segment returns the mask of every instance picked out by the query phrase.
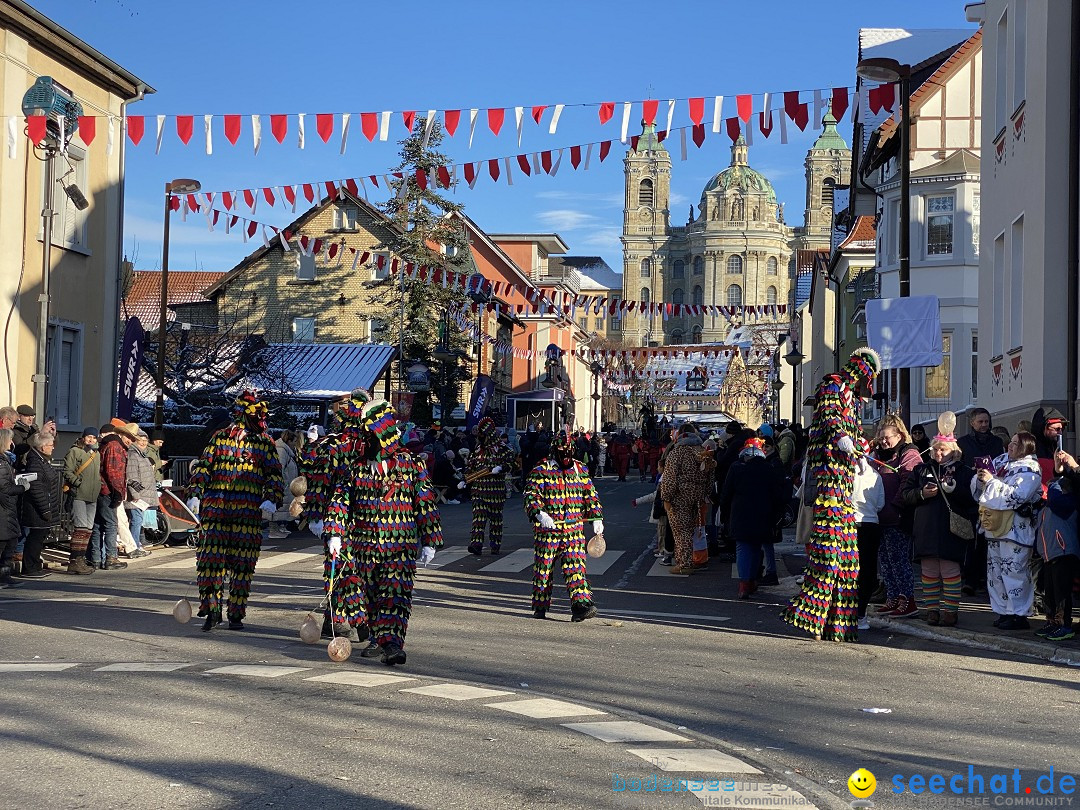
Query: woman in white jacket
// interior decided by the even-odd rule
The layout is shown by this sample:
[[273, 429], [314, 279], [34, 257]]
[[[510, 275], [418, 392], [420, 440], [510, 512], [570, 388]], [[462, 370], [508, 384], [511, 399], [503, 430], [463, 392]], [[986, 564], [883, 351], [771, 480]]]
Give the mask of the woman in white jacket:
[[[993, 460], [994, 471], [980, 470], [971, 482], [972, 493], [980, 505], [980, 531], [986, 537], [988, 548], [987, 585], [992, 608], [999, 616], [994, 626], [1008, 630], [1020, 630], [1029, 627], [1027, 617], [1033, 609], [1034, 588], [1030, 567], [1031, 554], [1035, 542], [1036, 520], [1033, 507], [1041, 498], [1041, 472], [1036, 455], [1035, 438], [1028, 432], [1019, 432], [1012, 437], [1006, 453]], [[988, 530], [983, 510], [997, 510], [1011, 514], [1011, 524], [1005, 529], [1009, 519], [995, 521], [1002, 524], [999, 531]], [[987, 517], [993, 519], [991, 512]]]
[[882, 479], [869, 460], [869, 444], [861, 437], [858, 442], [862, 455], [856, 466], [852, 495], [857, 531], [857, 545], [860, 565], [857, 586], [858, 600], [857, 604], [858, 630], [870, 630], [865, 614], [870, 598], [877, 586], [878, 557], [882, 534], [878, 513], [885, 505], [885, 493]]

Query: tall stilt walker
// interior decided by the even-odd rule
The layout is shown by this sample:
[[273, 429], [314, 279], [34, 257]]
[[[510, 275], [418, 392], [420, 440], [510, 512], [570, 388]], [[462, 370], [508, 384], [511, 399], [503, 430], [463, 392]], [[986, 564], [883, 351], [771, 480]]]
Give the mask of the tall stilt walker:
[[571, 602], [572, 621], [578, 622], [596, 616], [596, 609], [586, 576], [586, 549], [584, 526], [586, 520], [592, 521], [593, 534], [603, 534], [602, 509], [595, 487], [588, 475], [587, 467], [573, 458], [573, 442], [564, 430], [553, 437], [549, 456], [541, 461], [528, 476], [524, 492], [524, 507], [534, 529], [534, 568], [532, 606], [534, 618], [544, 619], [550, 606], [553, 584], [553, 568], [556, 561], [560, 564]]
[[[471, 541], [467, 547], [470, 552], [479, 556], [483, 551], [486, 527], [488, 534], [488, 541], [492, 554], [498, 554], [501, 549], [503, 525], [503, 510], [506, 497], [506, 471], [509, 467], [512, 459], [509, 448], [499, 437], [492, 418], [484, 417], [477, 426], [477, 448], [468, 458], [466, 465], [466, 477], [471, 486], [472, 512]], [[463, 481], [459, 488], [465, 487]]]
[[[267, 405], [252, 392], [246, 390], [234, 403], [232, 423], [216, 432], [203, 452], [189, 481], [189, 494], [199, 499], [202, 534], [196, 554], [196, 564], [200, 601], [199, 615], [207, 617], [202, 630], [208, 631], [221, 621], [224, 607], [229, 621], [229, 629], [242, 630], [250, 586], [262, 543], [262, 511], [278, 508], [283, 499], [282, 474], [273, 438], [266, 432]], [[230, 580], [227, 607], [224, 596], [224, 581], [227, 574]]]
[[812, 511], [812, 527], [808, 545], [809, 558], [801, 591], [791, 601], [781, 616], [785, 621], [808, 632], [816, 639], [857, 640], [857, 582], [859, 571], [855, 510], [851, 501], [857, 457], [856, 440], [861, 436], [858, 409], [860, 400], [871, 395], [873, 381], [881, 369], [881, 359], [873, 349], [861, 348], [855, 351], [839, 373], [826, 376], [817, 389], [814, 415], [810, 428], [804, 475], [804, 501]]

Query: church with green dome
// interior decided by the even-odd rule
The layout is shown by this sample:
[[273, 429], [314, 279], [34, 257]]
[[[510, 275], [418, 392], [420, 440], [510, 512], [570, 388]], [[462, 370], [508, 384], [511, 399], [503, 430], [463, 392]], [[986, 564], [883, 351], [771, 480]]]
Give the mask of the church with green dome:
[[[805, 157], [806, 196], [803, 226], [791, 227], [785, 221], [784, 206], [769, 179], [749, 165], [749, 147], [741, 134], [732, 145], [730, 164], [708, 180], [684, 225], [672, 226], [670, 209], [671, 157], [651, 125], [645, 125], [637, 143], [624, 157], [623, 294], [626, 301], [732, 307], [793, 304], [795, 284], [795, 250], [830, 248], [834, 187], [847, 187], [852, 153], [836, 129], [836, 120], [826, 112], [821, 133]], [[635, 310], [626, 315], [621, 326], [624, 346], [651, 346], [724, 342], [731, 326], [724, 317], [707, 314], [664, 318]], [[776, 320], [787, 322], [791, 314], [785, 313]]]

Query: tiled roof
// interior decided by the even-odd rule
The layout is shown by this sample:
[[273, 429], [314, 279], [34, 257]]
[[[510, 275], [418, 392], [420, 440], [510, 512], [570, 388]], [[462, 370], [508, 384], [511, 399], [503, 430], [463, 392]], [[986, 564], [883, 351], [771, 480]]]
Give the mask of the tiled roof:
[[874, 217], [866, 215], [858, 216], [853, 227], [838, 249], [864, 250], [868, 249], [872, 251], [876, 248], [876, 229], [874, 223]]
[[[121, 313], [122, 318], [137, 316], [144, 329], [156, 329], [159, 323], [161, 271], [134, 270], [132, 286], [122, 304]], [[170, 270], [168, 276], [168, 307], [182, 304], [205, 303], [209, 301], [202, 292], [225, 276], [224, 272], [180, 271]], [[170, 309], [168, 313], [168, 321], [175, 321], [175, 313]]]

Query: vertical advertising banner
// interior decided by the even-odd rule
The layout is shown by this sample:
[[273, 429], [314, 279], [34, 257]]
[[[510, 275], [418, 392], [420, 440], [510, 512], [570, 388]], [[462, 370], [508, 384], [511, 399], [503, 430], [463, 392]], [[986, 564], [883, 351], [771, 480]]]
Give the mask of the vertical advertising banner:
[[121, 419], [130, 420], [136, 399], [136, 392], [142, 364], [145, 332], [137, 317], [130, 317], [127, 321], [124, 334], [120, 358], [119, 389], [116, 416]]
[[486, 411], [495, 387], [493, 379], [489, 375], [479, 374], [476, 379], [472, 392], [466, 420], [466, 429], [470, 430], [479, 423]]

